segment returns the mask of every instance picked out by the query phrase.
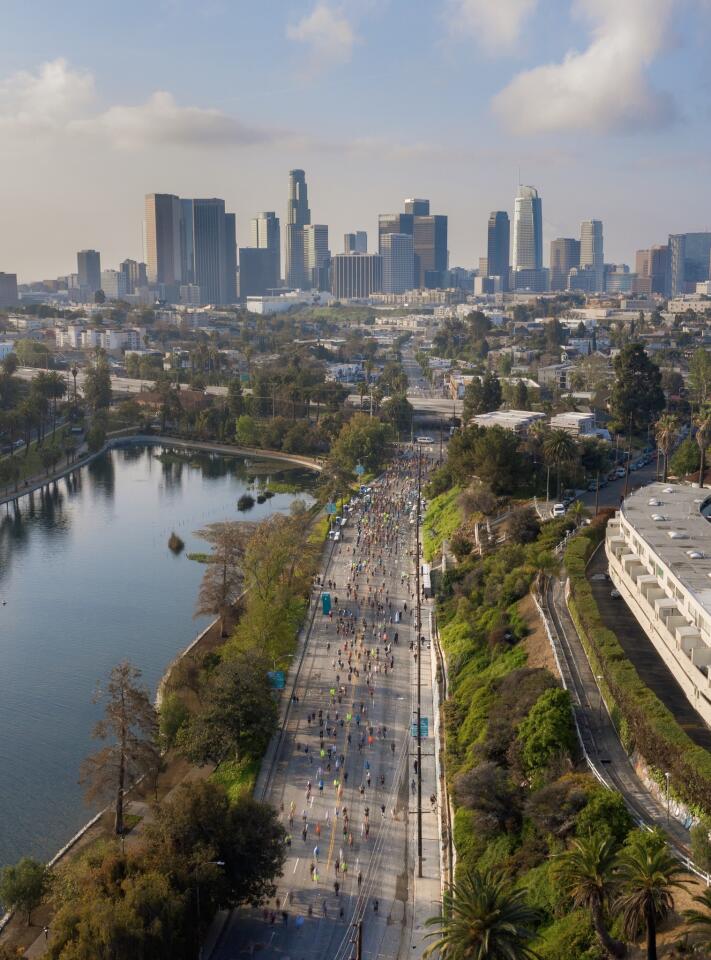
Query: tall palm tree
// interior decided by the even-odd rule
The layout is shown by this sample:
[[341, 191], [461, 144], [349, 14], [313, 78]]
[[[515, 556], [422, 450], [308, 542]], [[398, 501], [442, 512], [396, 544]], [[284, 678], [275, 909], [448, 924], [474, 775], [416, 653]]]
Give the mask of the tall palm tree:
[[608, 954], [618, 959], [626, 954], [625, 945], [611, 936], [606, 924], [606, 915], [615, 894], [616, 884], [614, 873], [616, 862], [616, 846], [613, 840], [591, 836], [575, 840], [570, 848], [560, 859], [557, 870], [557, 875], [562, 888], [577, 908], [589, 910], [599, 943]]
[[711, 948], [711, 888], [707, 888], [699, 895], [693, 897], [693, 902], [698, 904], [705, 909], [690, 908], [684, 911], [684, 916], [687, 921], [694, 930], [702, 934], [704, 938], [702, 944], [707, 949]]
[[427, 920], [425, 925], [438, 928], [427, 936], [436, 940], [423, 954], [424, 959], [437, 954], [444, 960], [534, 960], [538, 956], [529, 946], [535, 935], [535, 926], [539, 914], [525, 902], [525, 891], [513, 889], [510, 883], [502, 874], [489, 870], [466, 870], [443, 901], [441, 913]]
[[628, 939], [636, 938], [641, 927], [646, 928], [647, 946], [647, 960], [657, 960], [656, 932], [658, 924], [664, 921], [674, 907], [673, 889], [685, 885], [680, 877], [684, 872], [682, 866], [669, 852], [660, 833], [638, 835], [625, 849], [618, 860], [618, 876], [622, 892], [616, 903], [616, 909], [622, 914], [623, 932]]
[[571, 435], [564, 430], [558, 429], [552, 431], [545, 437], [543, 445], [544, 454], [547, 459], [556, 466], [557, 474], [557, 495], [560, 496], [560, 475], [561, 465], [566, 462], [573, 460], [577, 451], [577, 444]]
[[699, 447], [700, 455], [699, 482], [699, 487], [703, 487], [705, 471], [705, 456], [706, 450], [711, 440], [711, 411], [707, 408], [700, 411], [698, 415], [693, 419], [696, 427], [696, 440]]
[[678, 426], [677, 418], [670, 414], [663, 414], [658, 420], [655, 425], [655, 436], [658, 447], [662, 452], [664, 457], [663, 482], [667, 482], [668, 465], [669, 455], [677, 432]]

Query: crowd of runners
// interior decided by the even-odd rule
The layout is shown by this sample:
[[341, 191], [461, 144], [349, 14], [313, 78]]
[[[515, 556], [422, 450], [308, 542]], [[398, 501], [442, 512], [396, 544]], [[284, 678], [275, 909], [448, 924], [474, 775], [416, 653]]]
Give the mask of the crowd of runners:
[[[376, 866], [394, 825], [406, 831], [409, 798], [415, 789], [416, 763], [411, 752], [409, 699], [419, 648], [416, 626], [415, 521], [418, 505], [418, 453], [409, 448], [370, 486], [365, 488], [342, 510], [345, 519], [323, 576], [316, 579], [312, 602], [318, 605], [308, 642], [312, 649], [312, 667], [307, 677], [300, 677], [292, 696], [287, 738], [298, 760], [292, 758], [277, 797], [289, 847], [288, 862], [275, 900], [264, 907], [263, 916], [268, 923], [301, 926], [309, 916], [350, 921], [359, 908], [379, 912], [382, 900]], [[419, 465], [424, 484], [427, 469]], [[407, 710], [396, 704], [407, 699]]]

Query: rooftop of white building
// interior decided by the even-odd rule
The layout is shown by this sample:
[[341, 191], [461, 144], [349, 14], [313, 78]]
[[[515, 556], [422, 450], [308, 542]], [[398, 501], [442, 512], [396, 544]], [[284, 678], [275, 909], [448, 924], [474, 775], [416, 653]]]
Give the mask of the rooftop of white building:
[[689, 593], [693, 594], [706, 610], [711, 614], [711, 524], [701, 512], [703, 505], [711, 502], [711, 491], [688, 485], [651, 483], [627, 497], [622, 506], [621, 513], [663, 565], [669, 569]]

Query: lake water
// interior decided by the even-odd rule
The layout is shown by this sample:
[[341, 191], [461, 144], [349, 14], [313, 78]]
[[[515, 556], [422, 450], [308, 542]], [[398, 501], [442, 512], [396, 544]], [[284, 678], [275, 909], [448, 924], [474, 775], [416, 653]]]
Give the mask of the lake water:
[[[145, 683], [154, 690], [168, 663], [208, 622], [192, 619], [202, 566], [168, 550], [167, 541], [173, 529], [185, 542], [187, 552], [207, 549], [193, 533], [207, 523], [230, 519], [260, 520], [276, 511], [287, 511], [297, 497], [309, 501], [316, 475], [307, 470], [278, 461], [246, 461], [240, 458], [183, 452], [176, 458], [159, 459], [161, 447], [138, 446], [115, 449], [45, 492], [22, 498], [18, 512], [0, 513], [0, 866], [27, 854], [48, 860], [95, 812], [84, 804], [78, 780], [82, 759], [97, 746], [89, 735], [100, 709], [91, 702], [97, 683], [121, 659], [128, 658], [142, 670]], [[254, 494], [270, 480], [302, 492], [282, 492], [245, 513], [237, 512], [237, 500], [245, 491]]]

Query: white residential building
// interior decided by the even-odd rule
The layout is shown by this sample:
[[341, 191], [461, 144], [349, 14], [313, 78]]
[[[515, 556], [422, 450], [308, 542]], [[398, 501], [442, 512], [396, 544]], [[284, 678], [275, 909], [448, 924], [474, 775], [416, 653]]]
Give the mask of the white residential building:
[[552, 417], [550, 421], [550, 427], [554, 430], [563, 430], [574, 436], [578, 436], [593, 435], [595, 431], [595, 418], [593, 413], [565, 412]]
[[544, 413], [532, 411], [510, 410], [498, 410], [473, 417], [470, 422], [478, 426], [486, 428], [498, 426], [517, 433], [526, 433], [534, 423], [546, 419]]
[[611, 580], [689, 700], [707, 723], [711, 725], [711, 527], [703, 511], [711, 509], [711, 498], [697, 487], [674, 484], [653, 483], [629, 496], [607, 528], [606, 549]]

